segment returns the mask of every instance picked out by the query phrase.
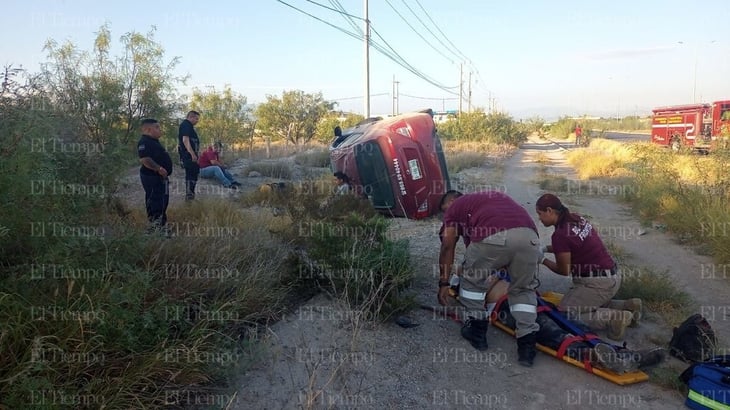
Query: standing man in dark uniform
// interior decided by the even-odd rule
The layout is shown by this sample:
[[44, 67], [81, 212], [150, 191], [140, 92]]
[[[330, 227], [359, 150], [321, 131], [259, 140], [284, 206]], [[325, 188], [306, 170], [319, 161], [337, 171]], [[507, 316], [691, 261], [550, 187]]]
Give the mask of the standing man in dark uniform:
[[179, 127], [178, 140], [179, 144], [178, 149], [181, 161], [185, 170], [185, 183], [186, 195], [185, 199], [189, 201], [195, 199], [195, 189], [200, 169], [198, 162], [200, 141], [194, 127], [199, 122], [200, 114], [196, 111], [188, 111], [185, 121], [184, 119]]
[[169, 182], [168, 177], [172, 172], [172, 161], [168, 153], [159, 141], [161, 134], [160, 124], [154, 119], [144, 119], [142, 123], [142, 136], [138, 143], [138, 153], [141, 165], [140, 172], [140, 177], [145, 193], [145, 203], [147, 215], [150, 225], [150, 231], [159, 230], [166, 226], [167, 218], [166, 211], [169, 201]]

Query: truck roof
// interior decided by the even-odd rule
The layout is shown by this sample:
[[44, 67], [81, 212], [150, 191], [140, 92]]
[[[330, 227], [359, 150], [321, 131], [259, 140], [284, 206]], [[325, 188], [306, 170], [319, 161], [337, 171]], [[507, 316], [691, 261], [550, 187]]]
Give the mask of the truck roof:
[[709, 109], [711, 104], [699, 103], [694, 104], [688, 104], [684, 105], [668, 106], [658, 107], [652, 110], [654, 114], [662, 112], [672, 113], [676, 112], [677, 113], [689, 111], [693, 111], [701, 109]]

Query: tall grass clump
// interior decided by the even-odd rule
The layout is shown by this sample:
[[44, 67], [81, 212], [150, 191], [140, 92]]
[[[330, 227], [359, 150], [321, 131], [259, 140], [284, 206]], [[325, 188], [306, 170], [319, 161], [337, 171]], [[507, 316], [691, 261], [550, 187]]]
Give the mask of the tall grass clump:
[[241, 366], [255, 359], [257, 326], [276, 318], [282, 312], [293, 274], [286, 249], [268, 232], [261, 216], [242, 212], [226, 201], [198, 204], [175, 211], [175, 222], [169, 225], [175, 237], [168, 239], [142, 236], [135, 227], [115, 226], [113, 237], [51, 247], [48, 251], [49, 262], [16, 266], [11, 276], [4, 278], [0, 302], [2, 322], [8, 324], [0, 341], [3, 350], [0, 392], [4, 404], [16, 409], [64, 396], [87, 408], [138, 408], [168, 406], [185, 408], [202, 399], [224, 407], [232, 389], [226, 390], [228, 379], [241, 371]]
[[251, 172], [257, 172], [264, 176], [279, 179], [291, 179], [292, 175], [292, 169], [290, 164], [282, 160], [278, 160], [276, 161], [265, 161], [255, 162], [246, 166], [244, 173], [247, 175]]
[[320, 148], [312, 148], [306, 151], [299, 153], [295, 155], [295, 162], [296, 164], [308, 167], [330, 167], [330, 160], [329, 151], [327, 147], [322, 147]]
[[568, 162], [573, 165], [580, 179], [608, 178], [625, 176], [631, 173], [626, 169], [628, 161], [631, 161], [630, 153], [625, 146], [614, 141], [599, 139], [593, 139], [588, 147], [574, 150], [568, 152], [566, 157]]
[[305, 276], [315, 279], [318, 287], [347, 305], [350, 311], [360, 313], [366, 320], [382, 320], [413, 305], [404, 292], [415, 274], [412, 269], [406, 240], [395, 240], [387, 235], [389, 221], [374, 211], [370, 202], [356, 195], [332, 196], [331, 182], [326, 183], [322, 180], [305, 181], [292, 189], [281, 203], [292, 221], [290, 228], [281, 234], [303, 249], [307, 255], [302, 261], [301, 269], [309, 273]]

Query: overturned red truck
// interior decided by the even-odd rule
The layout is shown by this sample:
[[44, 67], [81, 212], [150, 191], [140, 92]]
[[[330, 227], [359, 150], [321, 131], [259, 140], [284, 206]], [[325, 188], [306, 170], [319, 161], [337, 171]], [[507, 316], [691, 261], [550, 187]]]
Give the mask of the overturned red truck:
[[354, 127], [335, 132], [335, 138], [330, 147], [330, 159], [333, 170], [343, 172], [350, 178], [351, 184], [358, 194], [369, 199], [376, 210], [387, 215], [417, 219], [425, 218], [439, 212], [438, 208], [441, 197], [450, 187], [445, 158], [440, 140], [433, 119], [433, 113], [430, 109], [383, 119], [379, 118], [366, 119]]
[[720, 144], [726, 144], [730, 129], [730, 100], [712, 102], [712, 104], [702, 103], [684, 105], [661, 107], [652, 110], [652, 131], [651, 142], [670, 147], [676, 151], [684, 147], [688, 147], [696, 149], [707, 150], [714, 148]]

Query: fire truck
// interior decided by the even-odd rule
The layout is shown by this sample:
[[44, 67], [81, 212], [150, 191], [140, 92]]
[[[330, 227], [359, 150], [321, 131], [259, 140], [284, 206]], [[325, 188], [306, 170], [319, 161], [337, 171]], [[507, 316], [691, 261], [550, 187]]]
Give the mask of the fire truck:
[[702, 103], [684, 105], [661, 107], [652, 110], [652, 132], [651, 141], [657, 144], [670, 147], [675, 151], [685, 147], [702, 150], [708, 150], [720, 144], [726, 145], [730, 131], [730, 100], [712, 102], [712, 104]]

